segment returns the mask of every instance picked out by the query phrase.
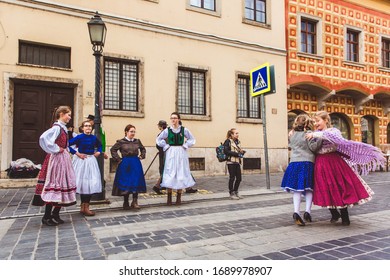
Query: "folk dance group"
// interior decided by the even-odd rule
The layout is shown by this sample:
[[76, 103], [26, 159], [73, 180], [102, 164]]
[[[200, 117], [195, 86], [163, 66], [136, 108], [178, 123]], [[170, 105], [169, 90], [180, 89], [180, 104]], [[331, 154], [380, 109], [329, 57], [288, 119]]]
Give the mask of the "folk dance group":
[[[289, 145], [291, 149], [290, 162], [283, 177], [281, 188], [293, 194], [294, 213], [293, 218], [296, 224], [302, 226], [312, 221], [311, 212], [312, 204], [328, 208], [331, 213], [331, 222], [335, 223], [341, 218], [343, 225], [350, 225], [348, 207], [361, 204], [371, 200], [373, 192], [359, 174], [366, 174], [384, 163], [384, 157], [381, 151], [372, 145], [344, 139], [339, 130], [331, 127], [330, 117], [327, 112], [322, 111], [315, 113], [313, 121], [308, 115], [299, 115], [294, 122], [293, 129], [289, 134]], [[92, 133], [93, 121], [84, 121], [81, 127], [82, 133], [69, 140], [66, 126], [71, 118], [71, 109], [64, 105], [55, 110], [53, 126], [42, 134], [38, 143], [47, 154], [38, 177], [35, 195], [32, 204], [38, 206], [45, 206], [45, 213], [42, 219], [42, 225], [54, 226], [64, 223], [59, 214], [61, 208], [76, 204], [76, 192], [80, 195], [81, 203], [80, 212], [86, 216], [96, 215], [89, 207], [92, 194], [102, 192], [101, 176], [96, 158], [102, 153], [102, 145]], [[195, 138], [188, 129], [182, 126], [179, 112], [173, 112], [170, 117], [171, 125], [162, 130], [157, 137], [156, 144], [164, 150], [163, 176], [160, 187], [167, 189], [167, 204], [172, 205], [172, 192], [176, 191], [176, 204], [180, 206], [183, 189], [191, 188], [195, 183], [190, 171], [187, 149], [195, 144]], [[136, 128], [132, 125], [127, 125], [124, 130], [125, 137], [117, 141], [110, 150], [113, 159], [119, 163], [116, 172], [113, 186], [112, 195], [124, 197], [123, 209], [139, 209], [138, 194], [146, 192], [146, 185], [141, 161], [146, 155], [146, 150], [140, 139], [135, 138]], [[238, 192], [241, 179], [241, 160], [246, 152], [240, 146], [238, 129], [233, 128], [228, 131], [224, 146], [229, 174], [228, 190], [230, 199], [242, 199]], [[306, 204], [303, 220], [300, 214], [301, 196], [305, 196]], [[132, 203], [128, 201], [132, 194]], [[69, 152], [74, 155], [71, 159]]]
[[[67, 106], [59, 106], [53, 116], [54, 125], [42, 134], [39, 140], [40, 146], [47, 154], [38, 177], [38, 181], [32, 204], [36, 206], [45, 206], [45, 213], [42, 219], [42, 224], [49, 226], [56, 226], [65, 222], [60, 218], [60, 211], [62, 207], [76, 205], [76, 193], [80, 195], [81, 203], [80, 212], [86, 216], [92, 216], [96, 214], [89, 209], [90, 201], [93, 194], [102, 192], [101, 176], [96, 158], [102, 153], [102, 145], [92, 133], [93, 122], [89, 121], [84, 121], [81, 126], [82, 133], [69, 140], [67, 125], [71, 119], [71, 109]], [[182, 190], [194, 186], [195, 182], [190, 172], [187, 149], [195, 144], [195, 139], [188, 129], [181, 125], [180, 115], [175, 112], [171, 114], [171, 126], [163, 130], [159, 135], [156, 142], [165, 152], [165, 156], [163, 176], [160, 186], [167, 189], [167, 204], [172, 205], [172, 190], [176, 190], [177, 195], [176, 204], [181, 204], [181, 196]], [[123, 209], [139, 209], [138, 200], [138, 193], [146, 192], [146, 185], [142, 166], [140, 160], [145, 158], [146, 150], [140, 139], [135, 138], [136, 128], [132, 125], [127, 125], [124, 130], [125, 137], [117, 141], [110, 150], [113, 159], [119, 163], [116, 172], [113, 186], [112, 195], [124, 197]], [[128, 202], [130, 194], [132, 195], [132, 203]], [[74, 155], [71, 158], [69, 152]]]

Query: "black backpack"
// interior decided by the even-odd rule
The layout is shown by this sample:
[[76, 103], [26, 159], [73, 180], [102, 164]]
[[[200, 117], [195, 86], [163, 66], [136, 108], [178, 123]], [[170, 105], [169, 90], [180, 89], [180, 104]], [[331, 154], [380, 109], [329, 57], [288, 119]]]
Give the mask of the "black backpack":
[[227, 160], [227, 156], [224, 152], [224, 145], [221, 143], [220, 145], [216, 147], [216, 156], [219, 162], [223, 162]]

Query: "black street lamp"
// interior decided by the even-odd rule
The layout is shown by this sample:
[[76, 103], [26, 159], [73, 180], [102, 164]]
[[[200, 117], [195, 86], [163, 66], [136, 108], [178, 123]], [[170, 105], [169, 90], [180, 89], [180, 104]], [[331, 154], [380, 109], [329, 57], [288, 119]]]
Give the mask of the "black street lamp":
[[[105, 25], [97, 11], [96, 14], [92, 17], [88, 23], [88, 27], [90, 39], [94, 53], [96, 66], [95, 67], [95, 112], [94, 127], [95, 135], [100, 142], [102, 142], [101, 116], [100, 111], [100, 98], [101, 76], [101, 58], [105, 41], [107, 29]], [[104, 159], [103, 154], [99, 154], [101, 155], [97, 158], [100, 172], [101, 173], [102, 193], [94, 195], [95, 200], [106, 200], [105, 195], [104, 165]]]

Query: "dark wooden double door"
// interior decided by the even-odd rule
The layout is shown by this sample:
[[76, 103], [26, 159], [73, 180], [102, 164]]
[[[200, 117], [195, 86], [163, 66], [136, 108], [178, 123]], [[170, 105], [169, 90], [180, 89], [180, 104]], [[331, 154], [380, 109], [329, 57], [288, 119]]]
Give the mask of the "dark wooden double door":
[[14, 107], [13, 130], [13, 145], [12, 160], [23, 158], [27, 158], [37, 164], [43, 162], [46, 153], [39, 147], [39, 137], [44, 131], [51, 127], [51, 121], [54, 108], [63, 105], [70, 106], [73, 110], [74, 96], [74, 87], [61, 85], [40, 83], [41, 84], [35, 84], [24, 82], [15, 82], [14, 91]]

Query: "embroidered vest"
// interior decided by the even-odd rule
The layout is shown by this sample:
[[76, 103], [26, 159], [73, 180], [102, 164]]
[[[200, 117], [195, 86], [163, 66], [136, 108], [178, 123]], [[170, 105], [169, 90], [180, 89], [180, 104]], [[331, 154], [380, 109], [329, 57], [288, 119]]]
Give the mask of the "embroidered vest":
[[184, 132], [184, 128], [183, 125], [178, 133], [174, 133], [170, 127], [168, 128], [168, 132], [167, 143], [171, 146], [182, 146], [184, 143], [184, 137], [185, 139]]

